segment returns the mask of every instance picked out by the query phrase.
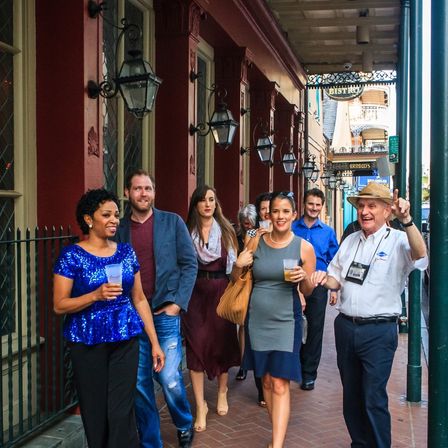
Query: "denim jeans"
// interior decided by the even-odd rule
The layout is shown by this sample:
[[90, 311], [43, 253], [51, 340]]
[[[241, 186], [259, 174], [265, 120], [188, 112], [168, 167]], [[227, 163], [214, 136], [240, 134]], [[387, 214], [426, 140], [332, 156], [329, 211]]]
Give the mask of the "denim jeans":
[[182, 358], [182, 348], [180, 332], [180, 316], [170, 316], [163, 313], [153, 316], [156, 331], [160, 345], [166, 356], [165, 365], [160, 373], [154, 373], [152, 366], [151, 344], [145, 332], [139, 336], [139, 361], [137, 381], [137, 394], [135, 404], [138, 430], [139, 430], [141, 448], [159, 448], [163, 446], [160, 433], [160, 419], [155, 399], [153, 378], [160, 384], [173, 422], [177, 430], [184, 431], [192, 427], [193, 419], [184, 384], [182, 374], [179, 368]]

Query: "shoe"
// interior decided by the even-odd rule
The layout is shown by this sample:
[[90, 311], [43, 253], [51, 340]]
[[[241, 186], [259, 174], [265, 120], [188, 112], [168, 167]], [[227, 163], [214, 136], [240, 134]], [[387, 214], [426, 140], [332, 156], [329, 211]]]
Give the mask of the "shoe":
[[240, 368], [235, 378], [237, 380], [241, 381], [246, 379], [247, 375], [247, 370]]
[[258, 405], [261, 407], [266, 408], [267, 406], [267, 404], [264, 398], [263, 392], [259, 392], [258, 397]]
[[201, 408], [197, 407], [196, 412], [196, 419], [194, 425], [194, 430], [197, 432], [202, 432], [206, 430], [206, 419], [208, 412], [208, 407], [206, 402], [204, 401], [203, 405]]
[[307, 380], [309, 381], [304, 381], [302, 382], [300, 387], [302, 390], [309, 391], [313, 390], [315, 386], [315, 381], [313, 380]]
[[193, 427], [189, 429], [184, 431], [177, 431], [177, 435], [179, 443], [179, 448], [191, 448], [194, 436], [194, 431]]
[[229, 407], [228, 408], [227, 395], [228, 389], [227, 387], [225, 392], [219, 392], [218, 390], [217, 409], [217, 414], [221, 416], [223, 416], [227, 415]]

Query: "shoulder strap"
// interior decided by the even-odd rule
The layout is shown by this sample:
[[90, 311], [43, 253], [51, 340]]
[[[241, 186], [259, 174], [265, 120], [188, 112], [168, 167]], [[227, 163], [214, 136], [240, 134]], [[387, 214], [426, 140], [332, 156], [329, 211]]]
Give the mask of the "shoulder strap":
[[250, 250], [251, 250], [254, 254], [257, 249], [261, 235], [257, 232], [256, 236], [250, 239], [247, 243], [245, 247], [246, 248]]

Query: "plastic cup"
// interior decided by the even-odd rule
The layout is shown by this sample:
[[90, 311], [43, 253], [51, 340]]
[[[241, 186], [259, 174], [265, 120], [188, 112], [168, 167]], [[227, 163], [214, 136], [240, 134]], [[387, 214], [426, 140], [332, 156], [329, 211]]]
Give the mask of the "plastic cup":
[[283, 259], [284, 273], [284, 280], [290, 282], [292, 281], [291, 276], [291, 274], [295, 267], [298, 266], [298, 259]]
[[119, 264], [110, 264], [105, 266], [105, 269], [108, 282], [109, 283], [117, 284], [121, 285], [122, 283], [122, 265], [121, 263]]
[[267, 220], [263, 220], [265, 221], [260, 221], [259, 224], [259, 228], [260, 228], [264, 229], [269, 230], [271, 223], [271, 221]]

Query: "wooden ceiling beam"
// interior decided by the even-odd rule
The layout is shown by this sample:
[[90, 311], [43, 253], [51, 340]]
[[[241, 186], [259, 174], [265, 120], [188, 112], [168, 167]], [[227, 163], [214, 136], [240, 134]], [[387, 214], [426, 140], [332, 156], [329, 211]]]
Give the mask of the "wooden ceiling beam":
[[[305, 68], [309, 74], [324, 74], [329, 73], [340, 72], [344, 71], [342, 64], [311, 64], [309, 65], [305, 65]], [[393, 63], [376, 63], [372, 66], [374, 71], [387, 70], [397, 70], [397, 65]], [[349, 71], [362, 72], [362, 64], [354, 64]]]
[[304, 2], [296, 3], [276, 1], [275, 0], [269, 2], [270, 7], [275, 11], [281, 12], [306, 11], [320, 11], [343, 10], [355, 10], [381, 8], [400, 8], [400, 0], [369, 0], [357, 1], [343, 0], [317, 1]]
[[307, 46], [300, 46], [299, 43], [296, 47], [299, 54], [319, 55], [334, 54], [351, 54], [349, 53], [361, 54], [365, 51], [371, 51], [375, 54], [379, 53], [386, 54], [395, 54], [397, 51], [396, 45], [384, 44], [353, 45], [319, 45], [315, 47]]
[[[343, 40], [356, 39], [356, 34], [355, 30], [351, 31], [333, 32], [316, 32], [310, 33], [298, 32], [291, 28], [288, 32], [288, 38], [293, 43], [303, 43], [305, 44], [328, 40]], [[398, 40], [399, 36], [398, 28], [397, 31], [376, 31], [372, 29], [370, 32], [370, 36], [371, 40], [378, 39], [391, 39]]]
[[294, 18], [291, 13], [287, 16], [281, 16], [280, 21], [287, 30], [292, 25], [303, 28], [320, 28], [342, 26], [353, 26], [364, 25], [368, 26], [381, 25], [400, 25], [400, 16], [395, 16], [353, 17], [316, 18], [308, 18], [298, 17]]

